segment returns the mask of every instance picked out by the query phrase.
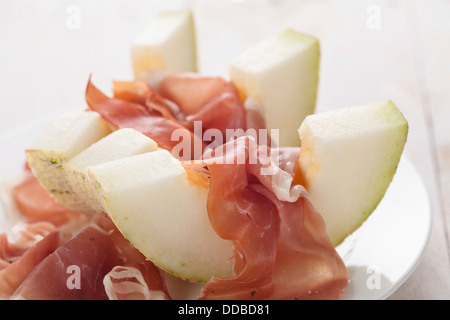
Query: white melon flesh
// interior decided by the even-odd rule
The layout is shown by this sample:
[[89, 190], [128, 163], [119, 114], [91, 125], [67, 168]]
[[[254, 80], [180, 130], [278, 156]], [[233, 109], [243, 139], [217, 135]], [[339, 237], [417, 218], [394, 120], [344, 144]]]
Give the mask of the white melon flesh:
[[197, 72], [196, 41], [194, 21], [191, 11], [187, 10], [179, 10], [181, 11], [165, 12], [160, 14], [145, 28], [136, 36], [132, 44], [131, 50], [134, 74], [135, 79], [140, 80], [148, 80], [154, 78], [158, 73], [171, 72]]
[[65, 169], [63, 165], [74, 156], [111, 132], [109, 125], [101, 117], [98, 113], [90, 111], [81, 111], [83, 112], [64, 113], [54, 119], [43, 131], [34, 142], [25, 151], [28, 163], [33, 173], [47, 192], [55, 198], [55, 200], [68, 206], [76, 206], [79, 200], [71, 185], [67, 182]]
[[208, 189], [191, 181], [184, 167], [167, 150], [159, 150], [102, 164], [88, 168], [89, 178], [97, 184], [99, 191], [99, 196], [105, 211], [112, 219], [123, 235], [127, 239], [150, 260], [162, 269], [184, 279], [204, 283], [214, 276], [227, 277], [232, 275], [233, 251], [232, 243], [219, 237], [210, 224], [207, 211], [207, 201]]
[[345, 238], [359, 227], [375, 209], [383, 197], [394, 176], [407, 139], [408, 129], [408, 123], [396, 106], [390, 101], [382, 102], [340, 109], [308, 116], [304, 121], [299, 129], [299, 133], [302, 145], [299, 162], [302, 178], [314, 204], [325, 220], [330, 238], [334, 245], [341, 243]]
[[77, 202], [77, 206], [71, 208], [76, 210], [88, 212], [101, 212], [103, 209], [99, 203], [98, 196], [95, 183], [91, 183], [88, 178], [87, 173], [87, 168], [96, 165], [135, 155], [158, 150], [158, 145], [154, 140], [135, 130], [130, 128], [123, 128], [115, 131], [91, 145], [81, 152], [76, 155], [64, 164], [66, 174], [66, 178], [79, 198]]
[[268, 39], [260, 43], [241, 54], [230, 66], [230, 78], [244, 97], [251, 97], [257, 99], [262, 105], [268, 129], [279, 129], [279, 146], [299, 146], [300, 142], [297, 131], [304, 118], [315, 111], [319, 72], [320, 48], [319, 41], [314, 37], [291, 30], [287, 30], [276, 36]]

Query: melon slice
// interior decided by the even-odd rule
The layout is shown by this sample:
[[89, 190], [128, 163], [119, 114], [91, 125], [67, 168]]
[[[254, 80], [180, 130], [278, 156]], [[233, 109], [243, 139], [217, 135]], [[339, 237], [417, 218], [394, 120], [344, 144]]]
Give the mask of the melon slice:
[[279, 130], [279, 146], [299, 146], [300, 142], [297, 131], [304, 118], [315, 111], [319, 74], [320, 47], [319, 42], [315, 37], [291, 30], [287, 30], [278, 35], [262, 42], [242, 53], [230, 66], [230, 78], [244, 98], [250, 97], [259, 101], [262, 107], [268, 129]]
[[134, 75], [136, 80], [151, 80], [166, 72], [197, 72], [196, 40], [194, 20], [191, 10], [181, 10], [161, 13], [145, 28], [135, 37], [131, 47], [131, 51]]
[[310, 115], [304, 120], [299, 129], [299, 134], [302, 146], [299, 159], [300, 175], [298, 179], [307, 189], [315, 206], [324, 218], [330, 238], [334, 245], [338, 245], [350, 234], [362, 225], [362, 224], [376, 208], [383, 197], [394, 176], [407, 139], [408, 129], [407, 121], [397, 107], [390, 101], [376, 103], [351, 107]]
[[43, 131], [39, 136], [25, 151], [26, 157], [29, 165], [33, 173], [48, 193], [54, 197], [57, 202], [64, 204], [69, 207], [76, 207], [79, 202], [78, 198], [72, 187], [68, 182], [66, 178], [65, 163], [74, 156], [111, 132], [109, 125], [101, 117], [98, 113], [90, 111], [64, 113], [55, 118]]
[[183, 279], [198, 282], [206, 282], [212, 277], [232, 277], [233, 249], [231, 241], [220, 238], [213, 229], [208, 218], [207, 205], [208, 187], [192, 181], [181, 163], [166, 150], [159, 150], [97, 165], [88, 168], [88, 174], [91, 181], [97, 185], [100, 200], [104, 210], [111, 218], [124, 236], [128, 240], [150, 260], [162, 269]]
[[87, 174], [88, 167], [115, 160], [135, 155], [158, 150], [158, 145], [154, 140], [135, 130], [130, 128], [123, 128], [115, 131], [96, 142], [63, 164], [66, 173], [65, 177], [79, 198], [77, 203], [77, 207], [71, 208], [81, 211], [97, 213], [102, 211], [103, 209], [99, 203], [96, 184], [89, 181]]

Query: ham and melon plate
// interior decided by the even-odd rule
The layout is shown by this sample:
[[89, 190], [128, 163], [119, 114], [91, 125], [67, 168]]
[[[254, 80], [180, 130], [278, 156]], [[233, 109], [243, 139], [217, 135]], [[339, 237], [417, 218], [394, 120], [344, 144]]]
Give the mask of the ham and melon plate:
[[[381, 201], [394, 177], [407, 139], [408, 123], [396, 105], [390, 100], [314, 114], [317, 91], [320, 51], [318, 39], [290, 29], [251, 48], [235, 60], [230, 67], [230, 80], [197, 74], [194, 19], [188, 11], [162, 14], [138, 37], [132, 47], [132, 59], [136, 80], [114, 82], [113, 97], [106, 96], [89, 79], [86, 89], [87, 108], [57, 116], [26, 149], [29, 178], [16, 188], [16, 201], [28, 216], [44, 205], [27, 194], [32, 190], [41, 192], [41, 202], [51, 203], [44, 215], [53, 219], [63, 212], [65, 219], [54, 225], [44, 238], [52, 235], [46, 253], [37, 252], [29, 274], [17, 280], [18, 285], [8, 285], [8, 296], [34, 298], [46, 292], [31, 292], [26, 284], [39, 281], [52, 265], [46, 258], [75, 247], [73, 243], [95, 238], [112, 253], [100, 268], [102, 276], [92, 287], [95, 294], [99, 280], [108, 291], [106, 297], [171, 297], [161, 274], [167, 272], [184, 281], [202, 283], [197, 299], [339, 299], [348, 285], [348, 270], [335, 248], [363, 224]], [[77, 231], [62, 229], [73, 216], [87, 222]], [[18, 262], [27, 255], [5, 239], [4, 244]], [[266, 144], [247, 133], [263, 129], [270, 137]], [[136, 280], [121, 293], [116, 284], [128, 277]], [[234, 138], [212, 141], [211, 137], [226, 137], [232, 130]], [[130, 288], [138, 288], [135, 296]]]

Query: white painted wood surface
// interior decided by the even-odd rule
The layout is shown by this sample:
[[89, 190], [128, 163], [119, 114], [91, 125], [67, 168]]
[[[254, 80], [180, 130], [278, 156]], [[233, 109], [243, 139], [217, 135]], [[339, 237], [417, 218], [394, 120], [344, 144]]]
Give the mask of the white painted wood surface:
[[160, 10], [192, 7], [196, 16], [200, 65], [203, 73], [227, 76], [229, 62], [243, 50], [255, 43], [286, 28], [293, 28], [316, 36], [320, 39], [322, 54], [318, 103], [318, 111], [388, 99], [393, 100], [406, 116], [410, 125], [409, 139], [404, 151], [421, 175], [428, 190], [432, 206], [433, 224], [430, 240], [420, 264], [404, 284], [389, 299], [450, 299], [450, 71], [450, 0], [307, 0], [254, 0], [130, 1], [108, 0], [85, 1], [69, 0], [9, 0], [0, 2], [0, 135], [5, 134], [17, 127], [48, 113], [84, 105], [84, 90], [90, 73], [97, 85], [106, 91], [110, 89], [112, 80], [128, 80], [132, 77], [129, 49], [131, 38]]

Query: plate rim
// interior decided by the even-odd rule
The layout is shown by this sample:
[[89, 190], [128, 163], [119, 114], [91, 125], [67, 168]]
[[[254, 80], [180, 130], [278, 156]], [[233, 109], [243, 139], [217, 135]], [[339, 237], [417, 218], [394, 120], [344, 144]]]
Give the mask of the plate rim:
[[412, 274], [415, 271], [422, 260], [426, 249], [430, 241], [433, 222], [433, 210], [430, 198], [429, 190], [427, 189], [423, 179], [419, 172], [407, 155], [403, 155], [400, 161], [404, 161], [416, 175], [416, 179], [420, 182], [420, 186], [423, 190], [426, 201], [427, 207], [426, 221], [425, 236], [420, 248], [416, 254], [415, 261], [401, 277], [400, 277], [395, 286], [394, 285], [381, 296], [379, 300], [384, 300], [389, 298], [393, 293], [399, 289]]

